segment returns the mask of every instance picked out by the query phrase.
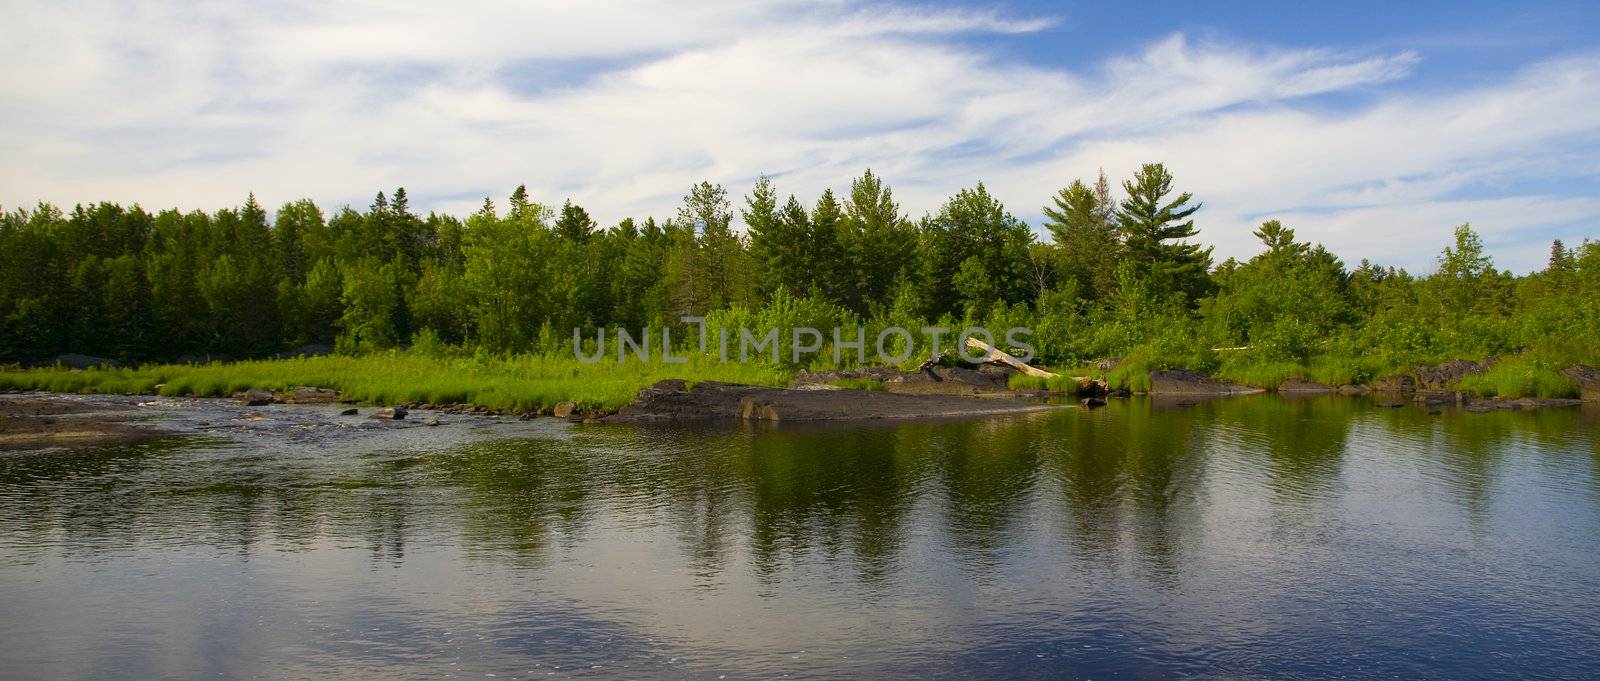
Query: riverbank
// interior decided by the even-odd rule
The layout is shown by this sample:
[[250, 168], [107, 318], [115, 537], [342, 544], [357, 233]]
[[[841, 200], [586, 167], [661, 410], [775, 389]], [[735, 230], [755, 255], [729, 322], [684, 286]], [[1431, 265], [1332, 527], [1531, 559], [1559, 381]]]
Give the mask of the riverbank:
[[[974, 396], [1027, 398], [1068, 396], [1094, 398], [1139, 393], [1158, 395], [1236, 395], [1269, 390], [1287, 395], [1389, 393], [1435, 406], [1476, 404], [1475, 409], [1556, 406], [1580, 399], [1600, 399], [1600, 372], [1583, 364], [1557, 369], [1526, 355], [1474, 362], [1459, 360], [1397, 373], [1358, 383], [1323, 383], [1290, 375], [1268, 381], [1235, 372], [1207, 373], [1161, 368], [1136, 359], [1064, 371], [1058, 379], [1036, 379], [996, 365], [928, 367], [920, 370], [880, 368], [810, 372], [765, 364], [724, 363], [691, 354], [683, 363], [603, 361], [587, 365], [572, 358], [532, 355], [508, 357], [468, 356], [437, 357], [414, 352], [394, 351], [356, 356], [323, 356], [194, 365], [153, 365], [133, 368], [97, 367], [78, 369], [55, 367], [0, 371], [0, 390], [175, 397], [237, 397], [254, 390], [266, 393], [255, 402], [303, 403], [296, 389], [321, 401], [466, 412], [601, 418], [640, 403], [649, 388], [678, 380], [687, 392], [702, 381], [766, 389], [791, 387], [883, 395], [780, 396], [788, 412], [809, 419], [846, 419], [883, 411], [880, 417], [918, 417], [936, 413], [976, 413], [996, 410], [994, 398], [971, 405]], [[892, 394], [959, 396], [960, 403], [898, 407]], [[815, 407], [831, 401], [831, 410]]]

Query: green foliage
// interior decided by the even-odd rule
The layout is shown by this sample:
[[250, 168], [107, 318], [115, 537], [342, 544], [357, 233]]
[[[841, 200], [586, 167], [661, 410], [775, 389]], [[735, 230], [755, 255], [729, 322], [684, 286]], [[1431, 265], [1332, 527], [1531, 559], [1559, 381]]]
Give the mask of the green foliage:
[[[1551, 395], [1569, 387], [1551, 372], [1574, 363], [1600, 363], [1600, 243], [1552, 244], [1547, 270], [1518, 277], [1497, 269], [1477, 234], [1463, 224], [1426, 277], [1362, 261], [1354, 270], [1275, 219], [1260, 225], [1260, 254], [1210, 268], [1210, 252], [1195, 243], [1203, 213], [1162, 164], [1148, 164], [1122, 185], [1121, 201], [1106, 178], [1068, 182], [1044, 207], [1050, 242], [1042, 243], [980, 182], [914, 222], [903, 213], [887, 183], [869, 169], [851, 182], [848, 195], [824, 191], [810, 207], [761, 178], [742, 203], [742, 233], [725, 188], [710, 182], [694, 183], [670, 221], [625, 219], [605, 230], [571, 200], [552, 210], [518, 186], [500, 213], [491, 199], [466, 219], [412, 212], [405, 189], [377, 194], [367, 208], [325, 212], [307, 199], [285, 203], [273, 217], [248, 194], [240, 206], [212, 212], [148, 211], [106, 203], [0, 212], [0, 362], [36, 362], [69, 352], [108, 356], [132, 364], [196, 356], [262, 358], [302, 344], [335, 344], [344, 354], [385, 354], [409, 345], [417, 357], [490, 363], [533, 354], [571, 354], [571, 333], [653, 329], [657, 356], [662, 329], [670, 329], [676, 350], [705, 359], [681, 315], [704, 315], [712, 331], [709, 356], [718, 354], [717, 329], [733, 330], [731, 355], [738, 356], [739, 328], [782, 330], [771, 372], [833, 365], [833, 328], [864, 325], [869, 358], [879, 332], [894, 325], [915, 332], [917, 347], [900, 365], [912, 369], [930, 356], [921, 327], [983, 325], [1001, 337], [1010, 327], [1027, 327], [1039, 360], [1064, 366], [1117, 357], [1128, 360], [1111, 374], [1131, 387], [1147, 384], [1150, 369], [1179, 367], [1215, 371], [1235, 380], [1270, 387], [1292, 376], [1336, 386], [1458, 358], [1533, 356], [1531, 369], [1502, 368], [1468, 383], [1468, 389]], [[795, 362], [789, 328], [815, 327], [825, 334], [820, 349]], [[904, 339], [893, 335], [884, 350], [905, 355]], [[850, 349], [840, 359], [847, 367], [860, 361]]]

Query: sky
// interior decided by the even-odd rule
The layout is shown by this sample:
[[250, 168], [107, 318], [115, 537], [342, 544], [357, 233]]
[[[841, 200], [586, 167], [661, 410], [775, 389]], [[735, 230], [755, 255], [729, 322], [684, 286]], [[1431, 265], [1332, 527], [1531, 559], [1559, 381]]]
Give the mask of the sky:
[[705, 179], [725, 185], [737, 205], [760, 174], [809, 204], [827, 187], [841, 193], [867, 167], [885, 178], [912, 219], [933, 211], [954, 192], [982, 181], [1017, 217], [1042, 230], [1041, 206], [1070, 181], [1105, 172], [1115, 185], [1147, 162], [1166, 162], [1180, 188], [1204, 203], [1195, 223], [1220, 260], [1259, 252], [1252, 229], [1274, 217], [1353, 264], [1364, 259], [1427, 273], [1457, 225], [1470, 221], [1501, 267], [1523, 272], [1542, 267], [1552, 239], [1600, 238], [1600, 3], [1343, 2], [1335, 3], [882, 3], [833, 0], [646, 2], [168, 2], [9, 2], [0, 4], [0, 208], [99, 201], [207, 210], [239, 205], [250, 191], [268, 207], [307, 196], [330, 212], [345, 204], [364, 210], [376, 192], [404, 185], [414, 208], [466, 215], [491, 196], [501, 205], [518, 183], [547, 205], [572, 199], [607, 226], [625, 217], [670, 217], [690, 184]]

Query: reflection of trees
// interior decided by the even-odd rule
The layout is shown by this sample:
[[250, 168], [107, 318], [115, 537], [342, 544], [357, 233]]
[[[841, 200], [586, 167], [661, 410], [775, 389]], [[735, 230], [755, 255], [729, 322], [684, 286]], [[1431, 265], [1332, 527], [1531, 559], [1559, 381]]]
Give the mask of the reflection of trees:
[[1218, 402], [1216, 406], [1217, 427], [1239, 438], [1240, 449], [1247, 454], [1264, 454], [1267, 458], [1276, 503], [1293, 506], [1321, 496], [1336, 484], [1340, 476], [1352, 420], [1361, 408], [1360, 403], [1347, 397], [1330, 395], [1300, 399], [1280, 399], [1264, 396], [1252, 399]]
[[[869, 588], [889, 582], [921, 518], [930, 518], [953, 559], [974, 576], [991, 575], [1025, 541], [1028, 514], [1048, 512], [1071, 548], [1072, 565], [1118, 566], [1134, 555], [1158, 583], [1175, 576], [1185, 547], [1200, 535], [1207, 491], [1242, 484], [1242, 494], [1254, 494], [1254, 472], [1267, 471], [1277, 521], [1285, 530], [1324, 511], [1309, 506], [1337, 495], [1352, 437], [1387, 456], [1420, 458], [1426, 474], [1482, 517], [1510, 452], [1523, 449], [1563, 470], [1588, 468], [1600, 504], [1600, 411], [1561, 409], [1516, 413], [1426, 415], [1421, 409], [1378, 410], [1338, 397], [1295, 402], [1265, 397], [1217, 400], [1164, 410], [1137, 399], [1093, 411], [1074, 409], [1022, 417], [914, 423], [841, 424], [828, 427], [578, 428], [548, 438], [485, 442], [435, 452], [348, 454], [215, 448], [161, 440], [137, 446], [0, 458], [0, 526], [19, 553], [30, 543], [83, 554], [146, 542], [198, 543], [247, 554], [263, 545], [298, 551], [331, 544], [368, 547], [375, 559], [400, 562], [408, 547], [456, 531], [469, 554], [514, 564], [540, 565], [554, 547], [580, 543], [597, 515], [641, 537], [663, 526], [703, 585], [714, 585], [730, 561], [746, 551], [758, 579], [770, 587], [797, 565], [852, 571]], [[1350, 429], [1357, 422], [1384, 426], [1378, 434]], [[1244, 462], [1243, 483], [1226, 466]], [[1213, 460], [1220, 471], [1207, 480]]]
[[[506, 440], [464, 446], [444, 455], [424, 458], [432, 482], [443, 482], [463, 493], [459, 502], [462, 533], [469, 549], [521, 561], [540, 560], [553, 532], [573, 538], [581, 533], [586, 516], [585, 505], [595, 481], [593, 456], [563, 440]], [[374, 505], [373, 510], [393, 519], [395, 529], [403, 530], [404, 506]], [[379, 525], [380, 532], [389, 528]]]
[[900, 429], [870, 428], [861, 430], [832, 430], [822, 429], [764, 432], [752, 436], [739, 454], [738, 472], [750, 496], [752, 559], [761, 578], [774, 579], [783, 559], [819, 550], [833, 556], [847, 551], [858, 563], [863, 581], [881, 582], [902, 542], [902, 521], [910, 503], [911, 480], [900, 459], [908, 452], [901, 444]]
[[1030, 500], [1037, 473], [1036, 449], [1049, 418], [1021, 417], [961, 422], [930, 427], [925, 436], [924, 450], [938, 465], [937, 473], [948, 504], [942, 513], [949, 526], [949, 539], [957, 557], [969, 562], [977, 575], [985, 576], [998, 561], [1009, 537], [1008, 531]]

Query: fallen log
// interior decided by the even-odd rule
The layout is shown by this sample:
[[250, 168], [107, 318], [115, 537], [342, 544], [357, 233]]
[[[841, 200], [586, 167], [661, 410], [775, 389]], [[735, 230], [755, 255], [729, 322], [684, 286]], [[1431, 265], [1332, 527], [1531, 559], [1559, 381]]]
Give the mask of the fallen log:
[[1036, 368], [1021, 361], [1008, 353], [999, 350], [979, 339], [970, 336], [966, 340], [967, 347], [985, 351], [985, 355], [981, 358], [980, 362], [996, 362], [1010, 366], [1027, 375], [1042, 378], [1055, 378], [1060, 375]]

